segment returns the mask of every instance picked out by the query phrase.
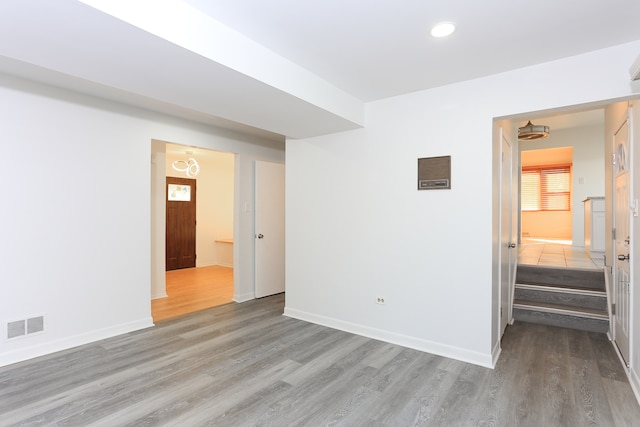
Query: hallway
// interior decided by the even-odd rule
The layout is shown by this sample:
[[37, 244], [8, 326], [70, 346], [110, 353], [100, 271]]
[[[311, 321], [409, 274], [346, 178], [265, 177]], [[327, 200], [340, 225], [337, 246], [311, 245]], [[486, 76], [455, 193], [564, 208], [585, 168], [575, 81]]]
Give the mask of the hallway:
[[166, 271], [166, 289], [168, 297], [152, 300], [152, 315], [154, 322], [180, 316], [189, 313], [225, 304], [232, 302], [234, 289], [233, 280], [233, 268], [217, 265]]

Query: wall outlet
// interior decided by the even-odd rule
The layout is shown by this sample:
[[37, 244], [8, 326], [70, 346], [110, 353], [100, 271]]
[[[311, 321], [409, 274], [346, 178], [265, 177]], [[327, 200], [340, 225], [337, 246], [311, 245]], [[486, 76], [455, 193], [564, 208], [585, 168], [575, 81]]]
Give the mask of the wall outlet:
[[384, 297], [378, 296], [376, 298], [376, 303], [379, 304], [383, 305], [386, 304], [386, 299]]

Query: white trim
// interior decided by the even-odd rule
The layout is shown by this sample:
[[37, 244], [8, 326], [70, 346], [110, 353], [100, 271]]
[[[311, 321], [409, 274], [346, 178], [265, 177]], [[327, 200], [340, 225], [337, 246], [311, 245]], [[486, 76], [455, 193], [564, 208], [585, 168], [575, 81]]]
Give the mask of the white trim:
[[612, 307], [613, 296], [612, 291], [612, 268], [607, 267], [603, 267], [603, 271], [605, 279], [605, 287], [607, 302], [607, 310], [609, 318], [609, 330], [607, 334], [611, 342], [614, 340], [614, 321]]
[[515, 287], [516, 289], [533, 290], [543, 292], [551, 292], [567, 294], [588, 296], [597, 297], [606, 297], [607, 295], [606, 290], [601, 290], [581, 288], [580, 289], [574, 288], [567, 288], [563, 287], [542, 285], [534, 284], [520, 284], [516, 283]]
[[493, 351], [492, 352], [492, 365], [489, 367], [493, 368], [495, 367], [501, 354], [501, 351], [500, 340], [499, 340], [494, 347]]
[[639, 55], [631, 66], [629, 70], [630, 78], [631, 81], [638, 80], [640, 80], [640, 55]]
[[91, 343], [104, 339], [154, 326], [152, 317], [147, 318], [97, 330], [82, 334], [61, 339], [56, 341], [48, 342], [4, 353], [0, 355], [0, 367], [56, 352]]
[[328, 317], [318, 315], [290, 308], [285, 308], [284, 315], [293, 318], [351, 333], [421, 351], [434, 354], [493, 369], [499, 355], [499, 350], [494, 350], [494, 354], [485, 354], [457, 347], [451, 346], [393, 332], [387, 331]]
[[640, 405], [640, 378], [637, 373], [633, 367], [628, 367], [626, 362], [623, 357], [619, 349], [613, 340], [610, 340], [611, 343], [617, 356], [618, 356], [620, 362], [623, 367], [628, 379], [630, 385], [635, 397]]
[[231, 264], [225, 263], [221, 263], [219, 262], [216, 264], [215, 265], [231, 268], [235, 267], [234, 266], [232, 262]]
[[637, 373], [633, 368], [629, 368], [627, 371], [627, 375], [633, 392], [639, 404], [640, 404], [640, 378]]
[[[635, 341], [637, 334], [635, 333], [636, 323], [636, 316], [640, 307], [635, 307], [637, 286], [638, 286], [638, 275], [635, 269], [636, 263], [631, 261], [636, 257], [636, 247], [635, 239], [631, 238], [629, 245], [629, 252], [632, 256], [629, 260], [629, 275], [630, 279], [629, 296], [629, 368], [627, 373], [630, 384], [637, 401], [640, 405], [640, 378], [635, 370], [636, 352], [638, 345]], [[636, 167], [638, 166], [634, 161], [636, 157], [635, 150], [639, 148], [637, 145], [640, 141], [636, 141], [635, 136], [639, 134], [636, 128], [640, 123], [634, 122], [637, 115], [633, 110], [637, 107], [638, 101], [628, 103], [627, 113], [629, 130], [629, 194], [630, 198], [629, 203], [631, 210], [629, 214], [629, 236], [636, 236], [637, 203], [635, 186], [636, 182]], [[640, 62], [640, 55], [635, 63], [636, 67]], [[632, 206], [635, 205], [635, 212]]]
[[255, 299], [255, 293], [253, 292], [248, 292], [250, 293], [238, 294], [234, 294], [233, 298], [231, 299], [235, 302], [240, 303]]
[[168, 296], [167, 292], [166, 294], [166, 289], [165, 287], [165, 292], [163, 292], [157, 295], [152, 295], [151, 299], [153, 300], [158, 299], [169, 297]]

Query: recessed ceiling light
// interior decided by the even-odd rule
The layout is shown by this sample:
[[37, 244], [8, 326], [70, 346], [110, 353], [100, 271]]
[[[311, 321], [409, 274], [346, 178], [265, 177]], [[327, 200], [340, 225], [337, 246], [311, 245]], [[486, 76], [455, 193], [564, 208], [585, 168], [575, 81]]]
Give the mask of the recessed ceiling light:
[[432, 28], [430, 34], [434, 37], [440, 38], [448, 36], [452, 34], [455, 30], [455, 24], [448, 22], [444, 22], [438, 24]]

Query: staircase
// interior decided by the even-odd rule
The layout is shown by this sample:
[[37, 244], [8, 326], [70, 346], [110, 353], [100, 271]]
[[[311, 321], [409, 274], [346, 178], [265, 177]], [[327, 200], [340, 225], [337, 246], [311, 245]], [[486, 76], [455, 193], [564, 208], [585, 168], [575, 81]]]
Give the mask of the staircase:
[[513, 319], [520, 321], [604, 333], [609, 332], [609, 320], [604, 270], [571, 269], [532, 265], [518, 265], [517, 269], [513, 310]]

